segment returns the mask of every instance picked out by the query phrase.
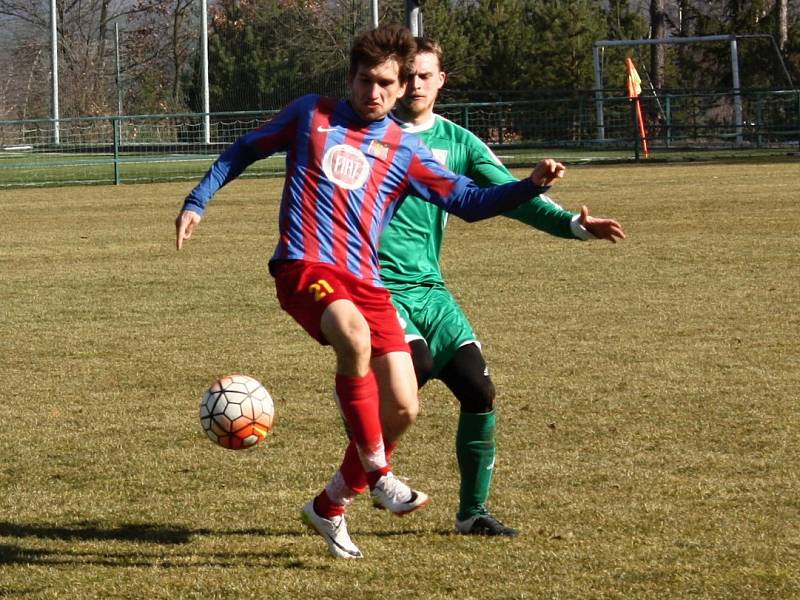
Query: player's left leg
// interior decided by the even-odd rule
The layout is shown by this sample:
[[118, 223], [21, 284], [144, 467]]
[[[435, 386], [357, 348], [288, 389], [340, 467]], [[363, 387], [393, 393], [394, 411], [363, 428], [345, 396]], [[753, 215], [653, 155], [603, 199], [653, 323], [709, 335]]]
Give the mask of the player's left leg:
[[419, 299], [421, 292], [416, 289], [393, 292], [392, 301], [396, 309], [400, 325], [403, 329], [405, 340], [410, 348], [412, 361], [417, 382], [417, 388], [421, 389], [433, 376], [435, 366], [432, 354], [425, 339], [416, 325], [412, 316], [415, 307], [425, 302]]
[[489, 512], [486, 506], [492, 482], [496, 455], [494, 398], [495, 389], [482, 354], [476, 343], [470, 343], [460, 347], [439, 373], [439, 377], [459, 400], [461, 407], [456, 436], [456, 451], [461, 478], [459, 509], [456, 518], [456, 530], [464, 534], [515, 537], [519, 531], [504, 525]]
[[[372, 360], [372, 367], [379, 385], [381, 406], [380, 410], [384, 436], [384, 445], [387, 463], [391, 462], [391, 456], [401, 435], [416, 419], [419, 409], [415, 396], [416, 388], [407, 373], [407, 368], [396, 368], [407, 362], [406, 353], [391, 353]], [[366, 475], [357, 458], [356, 448], [352, 441], [352, 436], [345, 422], [345, 428], [351, 441], [344, 460], [339, 470], [327, 488], [328, 496], [343, 508], [357, 496], [368, 489]], [[421, 372], [427, 381], [432, 368], [432, 358], [423, 339], [417, 339], [408, 343], [412, 353], [413, 368], [419, 385]], [[419, 496], [413, 498], [415, 509], [421, 507]], [[380, 509], [383, 505], [377, 498], [373, 498], [373, 504]]]
[[419, 412], [419, 403], [417, 397], [417, 386], [411, 354], [404, 352], [392, 352], [372, 359], [371, 364], [372, 369], [378, 382], [380, 399], [380, 416], [385, 441], [396, 442], [399, 438], [415, 421]]
[[[414, 422], [419, 410], [415, 373], [408, 346], [388, 294], [385, 290], [364, 288], [354, 294], [360, 310], [368, 323], [371, 334], [371, 350], [370, 371], [374, 374], [380, 400], [380, 417], [387, 465], [398, 437]], [[365, 491], [368, 476], [365, 472], [363, 460], [359, 460], [354, 438], [350, 443], [339, 471], [326, 490], [327, 499], [331, 502], [331, 512], [337, 504], [341, 512], [355, 494]], [[390, 473], [376, 481], [368, 481], [374, 499], [383, 507], [398, 515], [410, 513], [426, 505], [430, 500], [425, 493], [410, 488]], [[391, 403], [384, 403], [384, 398], [392, 398]]]
[[[371, 367], [377, 380], [381, 398], [381, 419], [384, 430], [384, 445], [388, 462], [400, 436], [415, 420], [419, 410], [412, 361], [408, 352], [389, 352], [372, 358]], [[428, 504], [430, 500], [428, 496], [422, 492], [412, 489], [398, 479], [390, 477], [386, 480], [379, 480], [377, 485], [372, 486], [372, 496], [376, 505], [385, 508], [398, 515], [408, 514]], [[336, 482], [332, 481], [327, 494], [332, 498], [338, 498], [343, 507], [357, 494], [366, 490], [367, 476], [361, 464], [352, 453], [353, 442], [351, 442], [339, 472], [343, 486], [336, 487]]]

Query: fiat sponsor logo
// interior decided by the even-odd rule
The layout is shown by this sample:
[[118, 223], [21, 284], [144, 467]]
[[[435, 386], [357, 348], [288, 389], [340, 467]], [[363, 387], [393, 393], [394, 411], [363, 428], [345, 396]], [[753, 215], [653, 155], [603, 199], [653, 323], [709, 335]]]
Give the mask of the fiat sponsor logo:
[[349, 190], [354, 190], [362, 187], [368, 178], [370, 167], [367, 159], [361, 151], [354, 147], [342, 144], [337, 144], [328, 149], [323, 158], [322, 167], [325, 174], [329, 179], [339, 186]]

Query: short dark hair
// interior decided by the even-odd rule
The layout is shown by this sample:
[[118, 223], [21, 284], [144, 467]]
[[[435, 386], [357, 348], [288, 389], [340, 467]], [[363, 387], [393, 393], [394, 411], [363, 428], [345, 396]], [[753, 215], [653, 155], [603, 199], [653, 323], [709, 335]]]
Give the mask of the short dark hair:
[[445, 71], [444, 66], [443, 51], [439, 43], [429, 38], [421, 37], [415, 37], [416, 47], [416, 54], [425, 53], [429, 53], [436, 56], [439, 66], [439, 71]]
[[353, 79], [360, 66], [371, 68], [391, 59], [395, 60], [399, 67], [399, 80], [405, 84], [413, 70], [413, 66], [416, 49], [416, 44], [414, 38], [409, 30], [402, 26], [394, 24], [380, 26], [362, 34], [354, 41], [350, 54], [350, 61], [349, 76]]

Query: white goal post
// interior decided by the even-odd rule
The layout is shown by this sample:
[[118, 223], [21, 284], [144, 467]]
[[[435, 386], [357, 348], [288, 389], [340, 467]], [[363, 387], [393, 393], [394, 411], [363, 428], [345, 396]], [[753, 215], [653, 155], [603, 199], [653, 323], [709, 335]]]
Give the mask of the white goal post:
[[[601, 52], [605, 47], [620, 46], [627, 46], [721, 42], [728, 42], [730, 46], [730, 54], [732, 77], [732, 89], [734, 101], [734, 120], [736, 135], [736, 146], [741, 145], [743, 141], [742, 102], [740, 91], [740, 81], [737, 40], [741, 38], [769, 38], [775, 46], [775, 42], [770, 34], [750, 34], [744, 35], [726, 34], [721, 35], [625, 40], [601, 40], [593, 42], [593, 54], [595, 78], [595, 90], [597, 125], [597, 139], [601, 141], [605, 139], [604, 111], [603, 78], [601, 56]], [[779, 52], [776, 47], [779, 59], [789, 83], [793, 87], [788, 71]]]

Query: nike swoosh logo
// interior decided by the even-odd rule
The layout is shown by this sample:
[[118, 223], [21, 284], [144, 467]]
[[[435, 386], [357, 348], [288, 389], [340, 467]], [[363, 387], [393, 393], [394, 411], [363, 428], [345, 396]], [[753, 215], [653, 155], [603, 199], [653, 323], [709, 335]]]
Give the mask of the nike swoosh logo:
[[335, 127], [328, 127], [318, 126], [317, 129], [318, 132], [323, 133], [336, 131], [339, 129]]
[[359, 558], [362, 556], [360, 551], [352, 551], [346, 548], [341, 544], [336, 541], [333, 536], [332, 536], [326, 532], [322, 534], [331, 542], [337, 547], [344, 552], [353, 557]]

